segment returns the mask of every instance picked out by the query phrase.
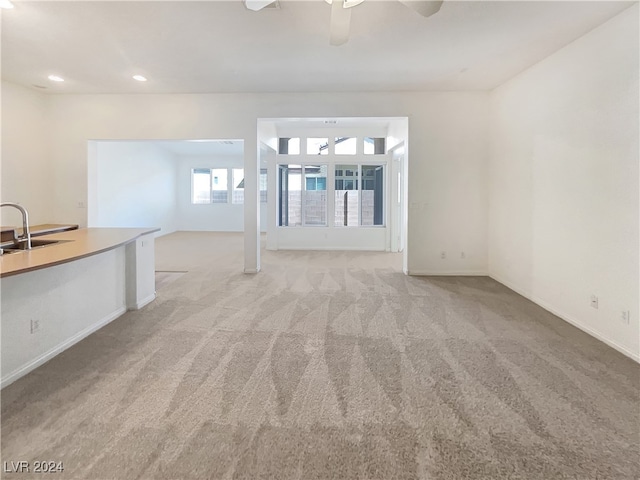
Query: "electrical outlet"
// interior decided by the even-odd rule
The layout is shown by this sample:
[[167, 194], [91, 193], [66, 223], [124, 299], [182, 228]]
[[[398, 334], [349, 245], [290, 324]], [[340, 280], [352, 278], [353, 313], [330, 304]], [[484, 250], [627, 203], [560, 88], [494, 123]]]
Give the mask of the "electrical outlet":
[[591, 299], [590, 303], [592, 308], [598, 309], [598, 297], [595, 295], [591, 295]]
[[31, 332], [29, 333], [33, 334], [39, 331], [40, 329], [40, 321], [38, 320], [31, 319], [31, 323], [30, 328]]
[[623, 323], [629, 325], [630, 321], [630, 311], [628, 310], [623, 310], [621, 313], [621, 319]]
[[442, 259], [446, 259], [446, 251], [442, 251], [440, 255], [441, 260]]

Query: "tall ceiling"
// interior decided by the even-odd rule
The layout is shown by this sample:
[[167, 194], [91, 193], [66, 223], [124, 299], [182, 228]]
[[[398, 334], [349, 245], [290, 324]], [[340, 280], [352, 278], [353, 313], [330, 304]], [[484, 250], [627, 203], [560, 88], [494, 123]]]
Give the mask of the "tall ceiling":
[[[632, 2], [559, 1], [445, 1], [439, 13], [425, 19], [398, 1], [367, 0], [352, 10], [350, 39], [344, 46], [329, 46], [330, 6], [321, 0], [280, 0], [280, 8], [254, 12], [246, 9], [241, 0], [223, 1], [36, 1], [14, 0], [15, 9], [1, 11], [2, 79], [50, 93], [141, 93], [284, 92], [414, 91], [427, 90], [490, 90], [631, 6]], [[137, 82], [131, 78], [135, 73], [147, 76], [148, 82]], [[51, 73], [66, 79], [58, 84], [47, 79]]]

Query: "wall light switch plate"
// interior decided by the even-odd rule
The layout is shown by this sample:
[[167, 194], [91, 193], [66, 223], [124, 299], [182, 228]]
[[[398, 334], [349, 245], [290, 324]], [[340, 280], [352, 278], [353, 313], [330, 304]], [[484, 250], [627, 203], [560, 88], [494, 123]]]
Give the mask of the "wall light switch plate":
[[33, 334], [39, 331], [40, 329], [40, 321], [31, 319], [30, 329], [30, 333]]
[[630, 323], [630, 311], [628, 310], [623, 310], [621, 313], [621, 319], [624, 324], [629, 325]]

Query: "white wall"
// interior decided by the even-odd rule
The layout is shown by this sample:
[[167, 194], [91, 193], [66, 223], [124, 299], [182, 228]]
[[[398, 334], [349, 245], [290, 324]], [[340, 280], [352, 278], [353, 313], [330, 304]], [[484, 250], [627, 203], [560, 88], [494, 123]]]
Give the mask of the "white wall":
[[[52, 168], [49, 146], [48, 121], [48, 104], [46, 95], [12, 84], [2, 83], [2, 122], [1, 137], [2, 141], [1, 196], [2, 202], [18, 202], [28, 210], [31, 224], [52, 222], [56, 200], [51, 182]], [[2, 225], [22, 225], [22, 218], [17, 210], [10, 208], [1, 208]]]
[[[518, 76], [492, 93], [491, 100], [492, 141], [491, 146], [489, 224], [489, 271], [493, 277], [545, 307], [638, 359], [640, 349], [638, 227], [639, 214], [638, 167], [639, 101], [638, 88], [638, 9], [636, 5]], [[597, 311], [589, 305], [592, 293], [600, 298]], [[621, 320], [623, 310], [631, 313], [630, 325]]]
[[2, 319], [0, 389], [4, 387], [47, 361], [121, 315], [128, 309], [133, 310], [141, 308], [155, 298], [154, 249], [154, 236], [149, 232], [124, 245], [67, 263], [15, 275], [0, 279]]
[[228, 204], [191, 204], [191, 168], [244, 168], [244, 156], [180, 156], [178, 164], [178, 229], [182, 231], [209, 231], [240, 232], [244, 231], [244, 204], [231, 204], [231, 197]]
[[404, 118], [399, 118], [389, 123], [389, 127], [387, 133], [387, 138], [386, 147], [388, 151], [392, 149], [407, 139], [408, 135], [408, 119]]
[[[160, 236], [177, 230], [176, 201], [178, 194], [177, 176], [178, 172], [177, 160], [173, 154], [153, 142], [145, 141], [126, 142], [116, 141], [96, 142], [96, 174], [93, 182], [89, 182], [89, 226], [96, 227], [161, 227]], [[92, 195], [91, 188], [96, 188], [96, 194]]]
[[[68, 263], [0, 279], [2, 293], [1, 386], [6, 386], [101, 327], [123, 314], [126, 310], [125, 246]], [[39, 322], [38, 329], [31, 334], [31, 321]]]
[[[409, 117], [409, 145], [406, 151], [408, 159], [408, 232], [407, 242], [409, 274], [487, 274], [487, 242], [488, 162], [489, 126], [487, 120], [489, 104], [488, 97], [479, 94], [468, 94], [434, 95], [428, 105], [422, 105], [424, 111], [421, 122], [415, 121], [415, 116]], [[442, 251], [446, 253], [446, 259], [441, 258]]]
[[[255, 165], [257, 157], [256, 118], [351, 117], [409, 117], [409, 200], [408, 265], [410, 273], [486, 273], [486, 219], [489, 94], [485, 92], [387, 93], [373, 93], [144, 95], [57, 95], [48, 97], [51, 114], [52, 146], [47, 159], [56, 166], [53, 177], [57, 195], [54, 218], [86, 224], [86, 213], [76, 207], [78, 199], [86, 199], [86, 163], [88, 139], [141, 139], [235, 138], [244, 140], [245, 160]], [[466, 254], [465, 260], [452, 253], [446, 261], [439, 258], [440, 251], [456, 252], [463, 248]], [[248, 232], [248, 236], [257, 241], [256, 232]]]

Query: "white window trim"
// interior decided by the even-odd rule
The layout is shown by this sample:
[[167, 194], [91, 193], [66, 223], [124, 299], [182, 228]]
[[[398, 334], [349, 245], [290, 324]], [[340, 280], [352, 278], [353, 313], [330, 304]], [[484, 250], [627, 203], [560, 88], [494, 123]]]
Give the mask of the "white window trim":
[[[389, 150], [382, 154], [364, 154], [364, 147], [365, 138], [388, 138], [385, 132], [375, 130], [364, 132], [358, 127], [359, 133], [345, 129], [337, 128], [317, 131], [301, 130], [294, 129], [286, 132], [279, 132], [278, 137], [295, 138], [300, 138], [300, 154], [281, 154], [276, 151], [276, 194], [275, 198], [276, 206], [276, 228], [290, 229], [295, 228], [312, 228], [319, 227], [324, 228], [351, 229], [388, 228], [390, 202], [389, 155]], [[281, 226], [278, 216], [280, 197], [280, 179], [279, 170], [280, 166], [289, 164], [305, 166], [310, 165], [327, 165], [328, 170], [327, 174], [326, 203], [327, 212], [325, 225], [306, 225], [304, 207], [306, 184], [303, 173], [302, 181], [302, 200], [301, 225], [291, 226]], [[342, 164], [358, 165], [358, 194], [359, 198], [358, 219], [358, 225], [344, 226], [335, 226], [335, 166]], [[382, 166], [384, 170], [383, 191], [383, 218], [382, 225], [362, 225], [362, 165], [371, 166]], [[335, 154], [335, 137], [345, 137], [356, 138], [356, 154]], [[329, 146], [328, 154], [324, 155], [312, 154], [307, 153], [307, 138], [327, 138]]]
[[[362, 155], [361, 156], [351, 155], [338, 156], [337, 161], [311, 161], [307, 159], [302, 160], [301, 155], [279, 155], [276, 164], [276, 172], [279, 172], [280, 167], [286, 165], [298, 165], [302, 166], [301, 179], [301, 225], [291, 226], [285, 226], [279, 225], [280, 219], [276, 218], [276, 228], [313, 228], [318, 227], [342, 228], [387, 228], [388, 204], [389, 195], [388, 162], [383, 160], [371, 161], [383, 155]], [[344, 226], [336, 226], [329, 220], [335, 218], [335, 167], [342, 164], [350, 164], [358, 167], [358, 197], [362, 199], [362, 166], [380, 166], [384, 168], [383, 195], [383, 220], [382, 225], [362, 225], [362, 202], [359, 200], [358, 217], [358, 225]], [[305, 220], [305, 201], [306, 183], [304, 175], [305, 166], [317, 166], [319, 165], [327, 165], [326, 205], [327, 209], [326, 221], [324, 225], [306, 225]], [[276, 201], [280, 202], [280, 175], [276, 174]], [[319, 158], [330, 160], [331, 156], [319, 156], [315, 155], [314, 160]], [[295, 161], [284, 162], [285, 159], [295, 159]], [[279, 207], [276, 203], [276, 213]], [[347, 159], [346, 163], [343, 159]]]

